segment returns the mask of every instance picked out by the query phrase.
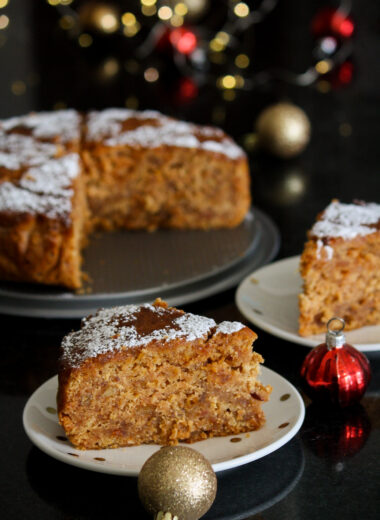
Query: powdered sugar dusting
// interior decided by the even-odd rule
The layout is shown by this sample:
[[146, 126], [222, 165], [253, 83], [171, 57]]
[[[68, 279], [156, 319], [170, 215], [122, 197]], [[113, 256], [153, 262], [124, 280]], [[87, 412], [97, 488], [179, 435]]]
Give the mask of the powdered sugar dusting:
[[114, 137], [120, 134], [122, 130], [122, 123], [127, 120], [132, 118], [144, 120], [145, 119], [155, 119], [159, 120], [163, 123], [170, 119], [156, 111], [149, 110], [143, 111], [137, 111], [129, 109], [117, 108], [110, 108], [99, 112], [95, 111], [90, 112], [87, 117], [87, 135], [86, 137], [88, 141], [97, 141], [106, 138]]
[[67, 142], [80, 137], [80, 116], [76, 111], [72, 109], [67, 110], [63, 110], [51, 112], [40, 112], [12, 118], [0, 121], [0, 127], [7, 131], [9, 131], [17, 127], [24, 127], [30, 129], [34, 137], [45, 139], [50, 139], [58, 137], [61, 142]]
[[[88, 358], [94, 358], [99, 355], [123, 349], [144, 346], [154, 341], [165, 342], [180, 338], [189, 341], [205, 338], [217, 326], [213, 319], [196, 315], [189, 313], [181, 314], [173, 309], [146, 304], [139, 306], [133, 305], [100, 310], [94, 315], [83, 320], [82, 329], [65, 337], [62, 344], [63, 351], [62, 360], [73, 367], [77, 367]], [[153, 316], [157, 315], [168, 319], [168, 324], [159, 327], [149, 333], [143, 334], [138, 332], [138, 325], [139, 315], [142, 309], [150, 311]], [[224, 324], [221, 331], [227, 330], [228, 326]], [[232, 329], [236, 329], [237, 325], [232, 325]]]
[[68, 221], [72, 206], [71, 202], [71, 198], [58, 197], [50, 195], [35, 193], [13, 184], [9, 182], [4, 182], [0, 184], [0, 212], [28, 213], [45, 215], [50, 218], [62, 218]]
[[24, 166], [31, 166], [41, 164], [48, 159], [57, 155], [58, 151], [57, 145], [50, 143], [40, 142], [33, 138], [34, 137], [18, 134], [9, 134], [3, 133], [0, 128], [0, 167], [4, 167], [10, 170], [16, 170]]
[[[198, 126], [190, 123], [175, 120], [153, 111], [138, 112], [125, 109], [114, 109], [101, 112], [90, 112], [88, 119], [87, 141], [94, 141], [104, 139], [104, 144], [108, 146], [121, 146], [126, 145], [156, 148], [164, 145], [168, 146], [200, 149], [222, 154], [234, 159], [244, 156], [243, 150], [238, 146], [219, 129]], [[145, 119], [155, 119], [155, 124], [146, 124], [130, 130], [122, 130], [122, 122], [130, 118]], [[210, 138], [205, 140], [199, 139], [197, 135]]]
[[69, 196], [73, 195], [72, 186], [73, 179], [79, 175], [80, 171], [79, 154], [70, 154], [57, 159], [50, 160], [39, 166], [31, 168], [24, 174], [20, 180], [19, 185], [27, 190], [42, 194], [49, 194], [57, 196]]
[[23, 173], [17, 184], [6, 182], [0, 183], [0, 211], [4, 212], [27, 213], [45, 215], [50, 218], [62, 218], [69, 224], [72, 207], [73, 186], [72, 182], [80, 174], [80, 160], [78, 154], [70, 154], [59, 158], [47, 160], [45, 163], [28, 169]]
[[328, 245], [325, 245], [322, 240], [318, 239], [317, 242], [317, 250], [316, 255], [318, 259], [321, 259], [332, 260], [334, 251], [332, 247]]
[[242, 323], [234, 321], [235, 322], [222, 321], [217, 327], [215, 333], [231, 334], [239, 331], [240, 330], [245, 327]]
[[345, 239], [352, 239], [358, 236], [364, 236], [377, 231], [374, 225], [378, 223], [380, 219], [380, 205], [374, 203], [364, 204], [346, 204], [334, 201], [327, 207], [322, 216], [322, 218], [315, 223], [311, 230], [311, 235], [321, 238], [326, 237], [339, 237]]

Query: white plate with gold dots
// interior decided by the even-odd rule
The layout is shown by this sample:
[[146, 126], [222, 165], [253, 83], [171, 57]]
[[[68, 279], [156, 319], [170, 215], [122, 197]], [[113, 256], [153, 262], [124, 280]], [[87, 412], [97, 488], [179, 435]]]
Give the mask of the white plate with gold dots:
[[[215, 472], [226, 470], [254, 461], [275, 451], [292, 439], [301, 427], [305, 413], [304, 403], [296, 388], [280, 375], [266, 367], [262, 367], [261, 380], [263, 384], [272, 386], [273, 390], [269, 401], [262, 405], [267, 421], [259, 431], [224, 437], [212, 438], [192, 444], [191, 447], [202, 453], [211, 463]], [[29, 399], [24, 409], [23, 422], [27, 435], [36, 446], [49, 455], [63, 462], [86, 469], [99, 472], [129, 476], [137, 476], [147, 458], [161, 447], [156, 445], [145, 445], [114, 449], [100, 450], [77, 450], [71, 445], [58, 421], [55, 402], [58, 382], [56, 375], [37, 389]]]
[[[325, 334], [321, 334], [303, 337], [298, 334], [298, 295], [302, 289], [302, 281], [299, 271], [300, 256], [295, 256], [274, 262], [253, 272], [241, 282], [236, 293], [236, 304], [240, 311], [246, 318], [266, 332], [291, 342], [300, 344], [310, 347], [314, 347], [325, 341]], [[347, 342], [363, 352], [380, 351], [380, 325], [377, 326], [369, 326], [354, 330], [345, 332]]]

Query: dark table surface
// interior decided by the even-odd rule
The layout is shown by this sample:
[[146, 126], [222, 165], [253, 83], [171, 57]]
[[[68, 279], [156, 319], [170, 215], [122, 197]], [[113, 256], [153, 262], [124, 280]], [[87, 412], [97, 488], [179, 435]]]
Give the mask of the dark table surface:
[[[241, 142], [244, 133], [250, 131], [258, 107], [272, 99], [287, 98], [304, 108], [313, 124], [311, 144], [302, 155], [291, 161], [281, 161], [262, 155], [250, 155], [253, 203], [271, 216], [279, 228], [282, 242], [277, 259], [301, 253], [307, 230], [316, 215], [334, 196], [346, 202], [356, 199], [379, 202], [379, 90], [378, 56], [379, 9], [370, 1], [354, 3], [354, 14], [358, 22], [354, 53], [357, 70], [354, 82], [344, 89], [323, 93], [313, 88], [301, 89], [282, 84], [269, 92], [245, 93], [227, 109], [227, 119], [221, 124]], [[276, 452], [243, 468], [220, 475], [218, 497], [207, 518], [296, 519], [376, 519], [380, 512], [380, 352], [368, 354], [372, 370], [372, 380], [361, 403], [346, 411], [323, 409], [307, 400], [306, 420], [296, 438]], [[0, 516], [3, 520], [119, 518], [145, 518], [136, 496], [136, 479], [94, 473], [69, 466], [50, 458], [33, 446], [23, 431], [22, 412], [28, 397], [46, 380], [56, 373], [58, 351], [62, 336], [79, 325], [79, 320], [48, 320], [1, 315], [0, 319], [1, 335], [0, 366]], [[16, 0], [8, 5], [16, 32], [9, 32], [9, 42], [0, 49], [1, 70], [7, 72], [0, 77], [0, 118], [35, 109], [50, 109], [62, 94], [62, 49], [55, 43], [55, 60], [46, 44], [46, 31], [52, 15], [45, 5], [34, 12], [32, 28], [29, 20], [31, 3]], [[256, 328], [259, 335], [255, 348], [265, 357], [265, 364], [299, 387], [299, 370], [309, 348], [278, 339]], [[276, 29], [287, 23], [292, 32], [279, 31], [277, 47], [287, 45], [290, 55], [297, 54], [298, 61], [289, 57], [288, 64], [302, 66], [307, 51], [297, 43], [303, 27], [317, 7], [313, 1], [301, 12], [298, 3], [292, 0], [290, 12], [283, 9], [273, 23]], [[218, 321], [237, 320], [247, 323], [234, 304], [234, 289], [185, 306], [185, 310], [211, 317]], [[67, 103], [78, 108], [123, 104], [121, 94], [95, 93], [89, 101], [85, 86], [86, 78], [79, 78], [77, 66], [70, 86], [65, 85]], [[203, 98], [192, 106], [178, 107], [147, 94], [141, 106], [160, 109], [201, 122], [210, 122], [205, 107], [214, 102], [213, 93], [205, 92]], [[31, 61], [26, 58], [33, 40], [34, 66], [38, 68], [41, 82], [23, 97], [14, 96], [9, 89], [11, 81], [30, 73]], [[270, 36], [259, 32], [258, 37], [264, 40]]]

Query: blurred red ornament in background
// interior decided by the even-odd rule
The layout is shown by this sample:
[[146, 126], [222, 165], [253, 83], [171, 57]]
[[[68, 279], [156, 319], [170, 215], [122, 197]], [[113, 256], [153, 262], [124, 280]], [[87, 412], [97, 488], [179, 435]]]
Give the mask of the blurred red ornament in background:
[[176, 48], [179, 53], [186, 55], [193, 53], [197, 46], [197, 38], [195, 34], [190, 30], [183, 27], [178, 28], [174, 29], [170, 32], [170, 41], [175, 48]]
[[355, 25], [351, 17], [344, 13], [330, 7], [325, 7], [318, 11], [312, 21], [312, 33], [317, 37], [332, 35], [337, 36], [342, 39], [346, 39], [351, 37], [355, 29]]
[[[326, 335], [326, 343], [320, 344], [309, 352], [304, 361], [301, 368], [301, 376], [303, 380], [305, 392], [313, 399], [324, 401], [344, 407], [348, 406], [360, 400], [364, 394], [369, 383], [371, 374], [369, 362], [364, 354], [345, 342], [345, 338], [342, 332], [344, 327], [344, 320], [337, 318], [333, 318], [327, 323], [328, 331]], [[343, 324], [340, 330], [329, 329], [329, 324], [337, 319]]]

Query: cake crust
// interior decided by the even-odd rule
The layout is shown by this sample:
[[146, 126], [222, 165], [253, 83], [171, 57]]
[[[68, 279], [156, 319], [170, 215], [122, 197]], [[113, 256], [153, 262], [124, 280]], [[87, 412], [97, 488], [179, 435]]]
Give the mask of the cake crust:
[[153, 305], [131, 306], [100, 311], [83, 322], [82, 329], [66, 337], [63, 342], [59, 376], [58, 409], [59, 419], [70, 441], [79, 449], [97, 449], [149, 443], [162, 444], [175, 444], [180, 441], [192, 442], [214, 436], [235, 434], [260, 428], [265, 420], [261, 407], [262, 402], [268, 399], [271, 389], [262, 385], [257, 378], [262, 357], [251, 350], [257, 334], [238, 322], [224, 322], [218, 325], [211, 319], [193, 315], [168, 306], [163, 301], [156, 301]]

